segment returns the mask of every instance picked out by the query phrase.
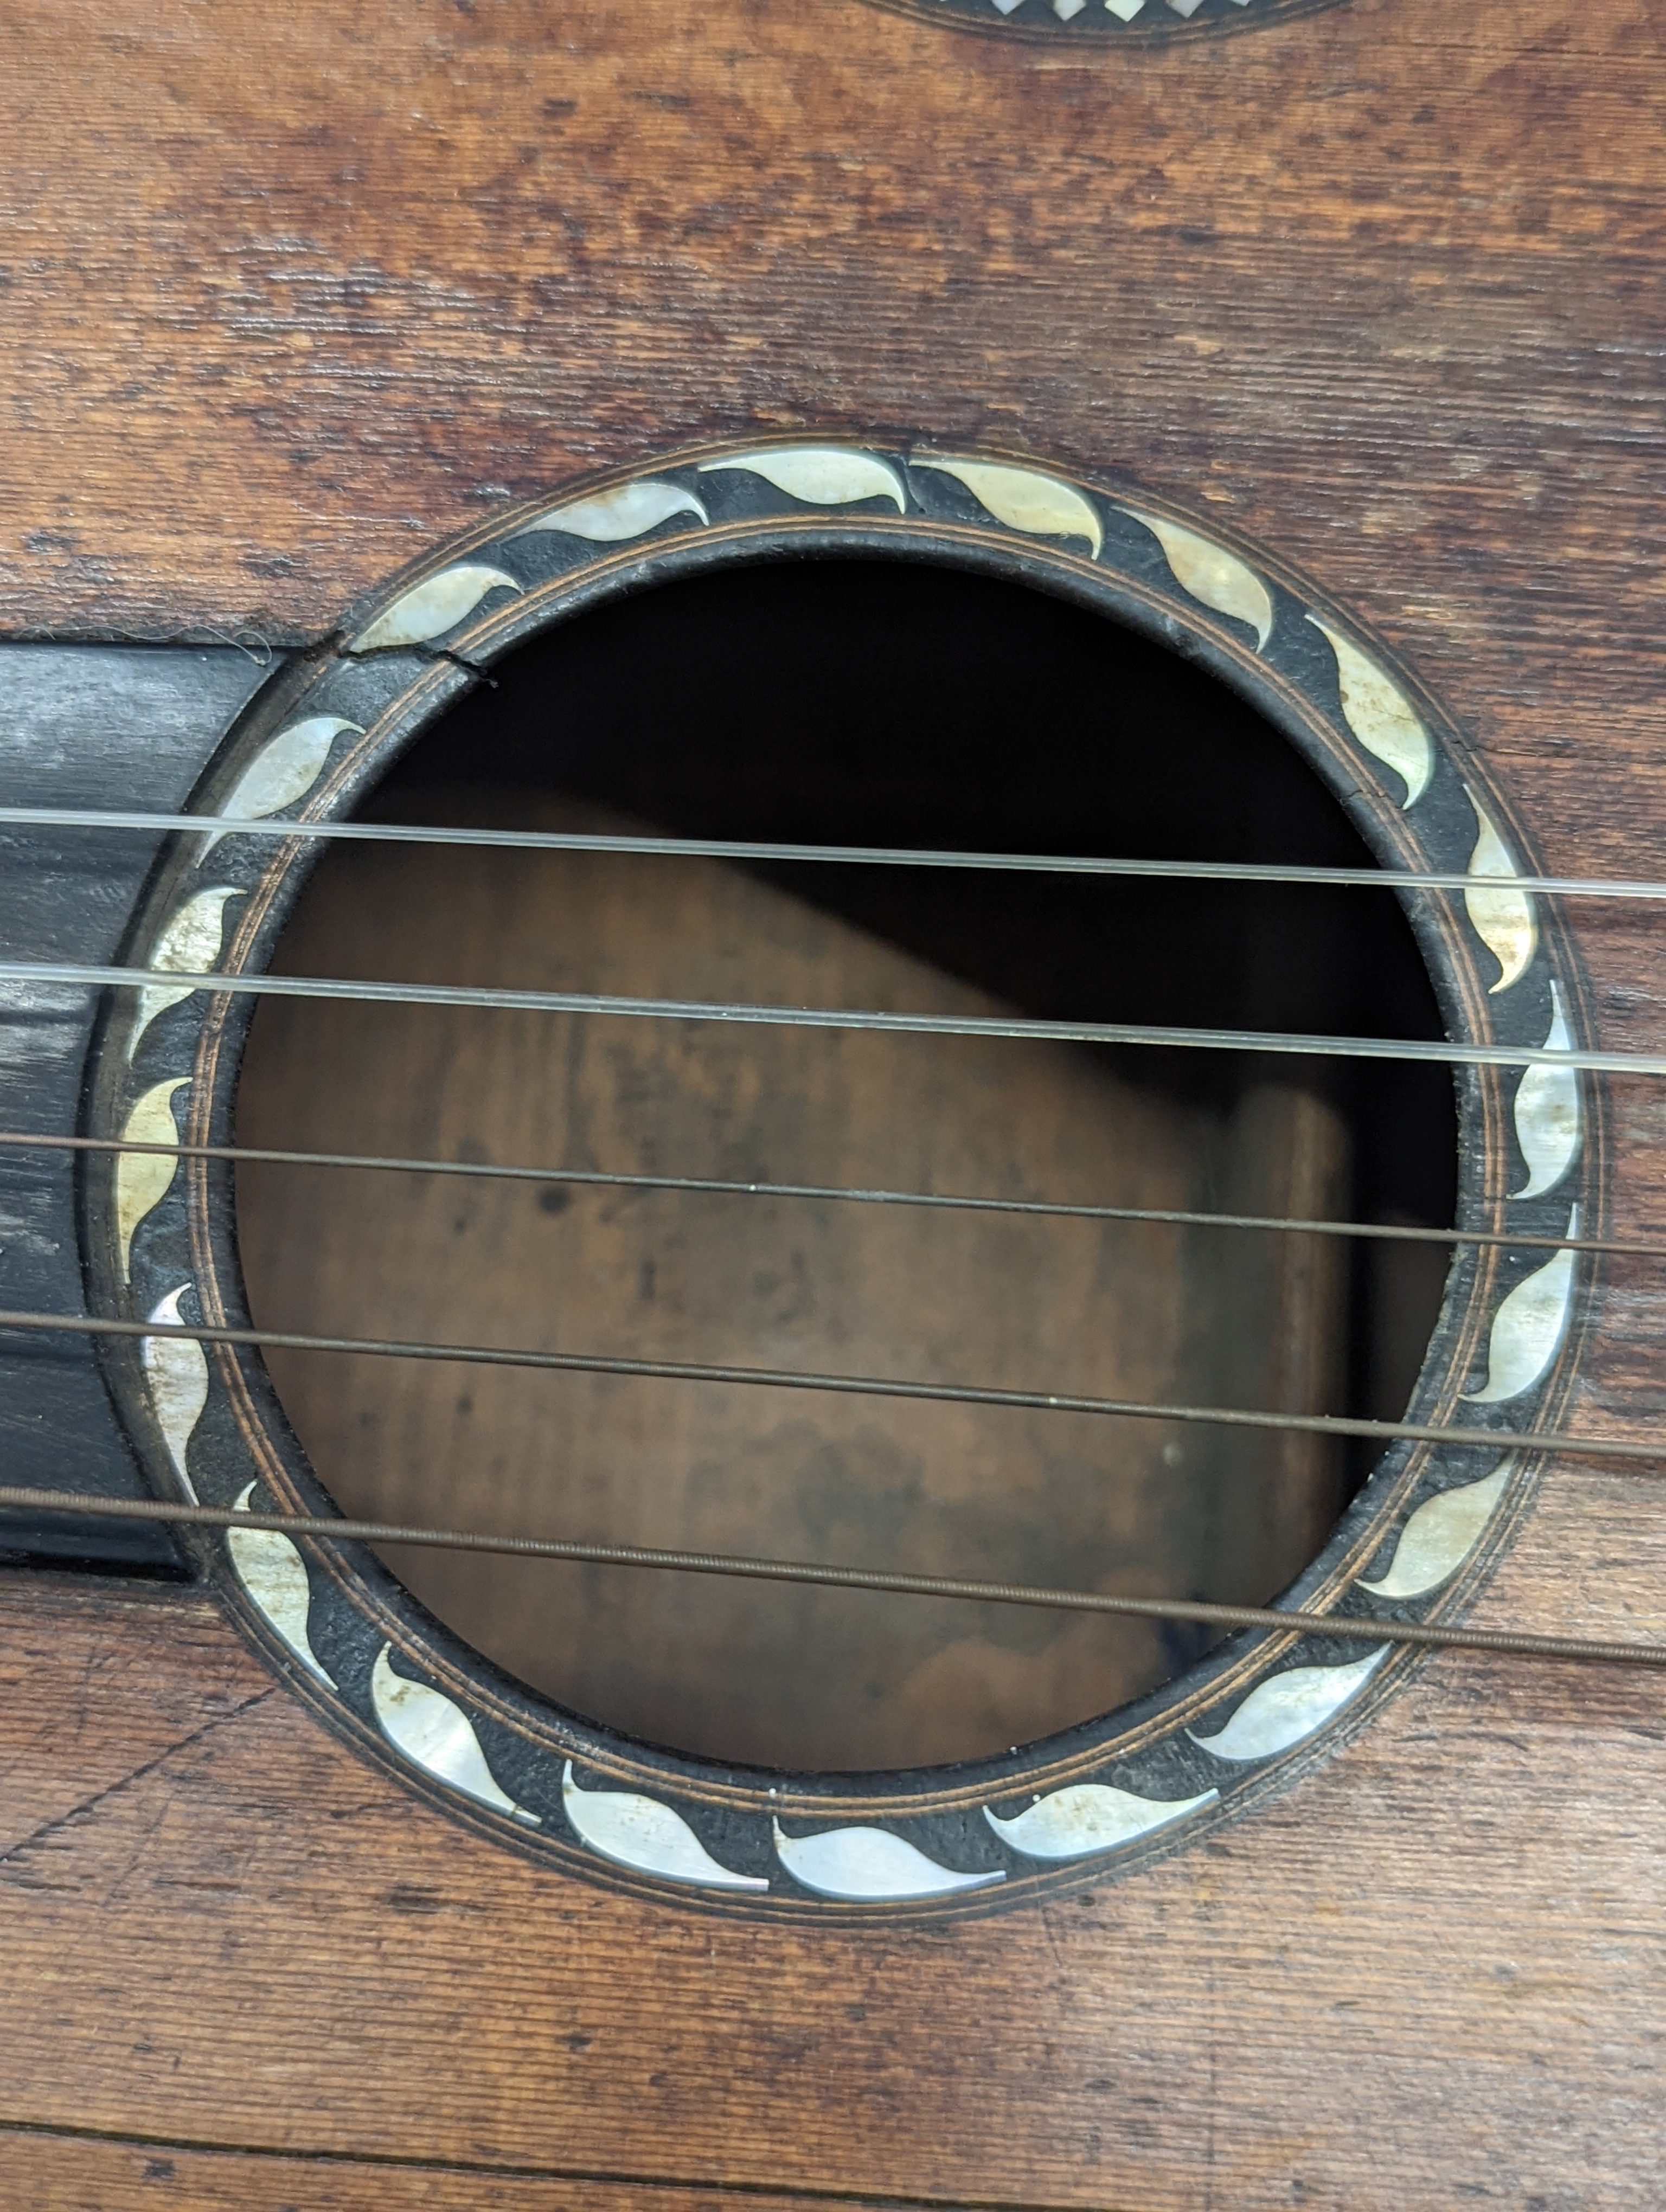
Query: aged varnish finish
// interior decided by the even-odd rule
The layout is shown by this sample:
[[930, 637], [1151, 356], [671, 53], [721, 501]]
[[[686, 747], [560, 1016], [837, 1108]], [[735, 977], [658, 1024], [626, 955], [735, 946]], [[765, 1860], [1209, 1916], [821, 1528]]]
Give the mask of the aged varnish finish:
[[[1547, 871], [1656, 878], [1666, 803], [1657, 532], [1666, 472], [1660, 378], [1666, 50], [1643, 1], [1359, 0], [1146, 40], [1015, 27], [842, 0], [551, 9], [522, 0], [226, 9], [122, 4], [5, 11], [0, 653], [16, 787], [36, 803], [175, 805], [267, 675], [300, 689], [423, 562], [568, 488], [761, 437], [1005, 455], [1191, 518], [1310, 578], [1450, 716], [1449, 747]], [[1396, 1662], [1398, 1690], [1240, 1817], [1130, 1870], [961, 1917], [769, 1918], [575, 1878], [411, 1787], [327, 1720], [303, 1668], [254, 1649], [171, 1539], [87, 1535], [66, 1525], [0, 1583], [0, 1848], [9, 2032], [0, 2075], [0, 2184], [20, 2205], [781, 2206], [1648, 2206], [1658, 2195], [1663, 1744], [1659, 1676], [1454, 1653]], [[1546, 1466], [1468, 1619], [1655, 1641], [1666, 1634], [1659, 1475], [1571, 1457]], [[1661, 1261], [1622, 1257], [1584, 1278], [1568, 1428], [1638, 1436], [1663, 1407]], [[134, 1489], [90, 1352], [33, 1366], [7, 1346], [7, 1478]], [[100, 962], [121, 950], [150, 857], [112, 842], [78, 859], [15, 845], [8, 951]], [[1564, 911], [1590, 1042], [1658, 1053], [1666, 975], [1652, 907], [1582, 902]], [[1623, 1074], [1602, 1082], [1603, 1233], [1666, 1235], [1660, 1085]], [[7, 1164], [20, 1211], [4, 1303], [73, 1307], [82, 1289], [67, 1174], [52, 1212]], [[3, 1018], [35, 1040], [64, 1015], [43, 1126], [76, 1119], [88, 1036], [52, 1005]]]

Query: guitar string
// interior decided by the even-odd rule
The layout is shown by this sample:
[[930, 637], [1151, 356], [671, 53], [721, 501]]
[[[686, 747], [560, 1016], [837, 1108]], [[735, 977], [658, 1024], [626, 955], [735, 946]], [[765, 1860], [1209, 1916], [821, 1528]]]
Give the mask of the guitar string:
[[[413, 1542], [628, 1565], [1281, 1630], [1640, 1665], [1666, 1665], [1666, 1648], [1394, 1622], [1350, 1623], [1328, 1616], [897, 1575], [715, 1554], [676, 1553], [283, 1516], [258, 1516], [54, 1492], [0, 1491], [0, 1510], [71, 1510], [292, 1530], [327, 1539]], [[1427, 1425], [1100, 1400], [852, 1377], [423, 1345], [5, 1313], [0, 1327], [52, 1328], [396, 1357], [440, 1358], [820, 1389], [1379, 1437], [1403, 1437], [1498, 1450], [1518, 1445], [1626, 1460], [1660, 1456], [1647, 1442], [1441, 1430]], [[1304, 1038], [1245, 1031], [1185, 1031], [1138, 1025], [978, 1022], [770, 1007], [621, 1000], [578, 994], [459, 993], [445, 987], [354, 985], [324, 980], [169, 975], [190, 988], [270, 994], [514, 1006], [700, 1019], [1014, 1036], [1479, 1064], [1578, 1066], [1610, 1073], [1666, 1073], [1654, 1056], [1398, 1044], [1388, 1040]], [[1424, 874], [1222, 863], [1170, 863], [518, 832], [432, 830], [403, 825], [242, 823], [220, 817], [215, 827], [268, 836], [319, 836], [386, 842], [881, 866], [1005, 869], [1050, 873], [1467, 891], [1492, 889], [1614, 899], [1666, 897], [1666, 885], [1619, 880]], [[701, 1189], [1247, 1228], [1615, 1251], [1660, 1249], [1593, 1239], [1511, 1238], [1505, 1234], [1103, 1207], [797, 1186], [724, 1185], [711, 1179], [631, 1177], [344, 1155], [283, 1154], [249, 1147], [124, 1146], [112, 1139], [69, 1139], [80, 1146], [274, 1159], [286, 1164], [415, 1169], [648, 1188]], [[202, 818], [0, 808], [0, 823], [145, 830], [198, 830]], [[68, 969], [48, 963], [6, 963], [0, 974], [12, 980], [119, 983], [147, 969]], [[27, 1133], [6, 1133], [0, 1141], [28, 1142]]]
[[192, 814], [129, 810], [0, 806], [0, 825], [245, 836], [270, 840], [353, 841], [502, 849], [708, 858], [760, 863], [891, 866], [1074, 875], [1105, 878], [1451, 891], [1505, 890], [1546, 896], [1619, 901], [1666, 901], [1666, 883], [1639, 879], [1467, 873], [1279, 864], [1144, 860], [1092, 855], [1044, 855], [933, 848], [828, 845], [774, 841], [745, 841]]
[[1201, 1601], [1140, 1597], [759, 1558], [751, 1556], [502, 1535], [432, 1527], [205, 1506], [170, 1501], [114, 1499], [93, 1493], [0, 1486], [0, 1511], [83, 1513], [92, 1517], [162, 1522], [225, 1530], [267, 1532], [342, 1543], [400, 1544], [646, 1570], [675, 1571], [1193, 1623], [1236, 1629], [1267, 1630], [1294, 1637], [1316, 1634], [1352, 1641], [1473, 1650], [1532, 1658], [1593, 1661], [1647, 1668], [1666, 1667], [1666, 1642], [1659, 1644], [1225, 1604]]
[[586, 1187], [878, 1205], [1071, 1219], [1326, 1236], [1351, 1239], [1566, 1251], [1628, 1257], [1666, 1257], [1666, 1242], [1538, 1235], [1500, 1231], [1073, 1203], [842, 1186], [782, 1183], [379, 1155], [187, 1143], [0, 1130], [0, 1148], [155, 1156], [183, 1159], [443, 1176]]
[[0, 1310], [0, 1329], [129, 1339], [179, 1339], [205, 1344], [793, 1389], [849, 1395], [970, 1405], [1003, 1409], [1079, 1413], [1376, 1440], [1427, 1442], [1481, 1451], [1522, 1449], [1600, 1459], [1656, 1462], [1666, 1457], [1666, 1437], [1596, 1437], [1557, 1431], [1519, 1431], [1134, 1400], [875, 1376], [498, 1346], [333, 1335], [14, 1310]]
[[272, 996], [357, 1004], [397, 1004], [928, 1036], [1260, 1053], [1272, 1055], [1511, 1067], [1550, 1066], [1595, 1073], [1657, 1076], [1666, 1074], [1666, 1054], [1262, 1031], [1237, 1029], [921, 1014], [539, 990], [151, 969], [133, 964], [100, 965], [33, 961], [0, 961], [0, 981], [52, 988], [163, 988], [219, 995]]

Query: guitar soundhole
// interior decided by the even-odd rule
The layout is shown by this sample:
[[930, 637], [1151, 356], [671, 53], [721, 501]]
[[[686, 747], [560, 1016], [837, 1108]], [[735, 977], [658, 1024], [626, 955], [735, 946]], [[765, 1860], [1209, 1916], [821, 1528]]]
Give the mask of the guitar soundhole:
[[[1015, 585], [931, 566], [850, 560], [719, 570], [569, 620], [522, 648], [400, 758], [362, 810], [386, 820], [886, 846], [1371, 865], [1341, 809], [1285, 738], [1198, 666], [1097, 615]], [[246, 1165], [237, 1176], [237, 1224], [252, 1317], [264, 1328], [520, 1346], [1203, 1405], [1402, 1414], [1440, 1305], [1444, 1247], [859, 1202]], [[236, 1103], [240, 1143], [648, 1175], [1288, 1217], [1450, 1222], [1456, 1152], [1450, 1076], [1441, 1067], [854, 1031], [268, 1000], [252, 1021]], [[1315, 1437], [751, 1387], [271, 1352], [271, 1372], [313, 1468], [349, 1515], [1120, 1591], [1267, 1601], [1317, 1554], [1368, 1462]], [[277, 948], [277, 971], [717, 1000], [1408, 1037], [1442, 1033], [1426, 971], [1395, 902], [1376, 892], [951, 871], [350, 844], [319, 862]], [[825, 1770], [909, 1767], [1000, 1753], [1119, 1705], [1184, 1669], [1208, 1639], [1175, 1626], [410, 1549], [386, 1562], [433, 1613], [496, 1663], [569, 1708], [629, 1734], [713, 1759]]]

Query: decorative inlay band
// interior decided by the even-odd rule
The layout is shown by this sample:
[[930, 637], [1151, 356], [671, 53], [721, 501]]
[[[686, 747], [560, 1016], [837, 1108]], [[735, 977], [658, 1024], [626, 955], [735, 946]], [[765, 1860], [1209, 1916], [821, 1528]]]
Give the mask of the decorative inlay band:
[[1306, 15], [1317, 8], [1337, 4], [1337, 0], [876, 0], [878, 4], [939, 24], [1037, 38], [1063, 35], [1094, 48], [1101, 45], [1152, 44], [1180, 35], [1198, 35]]
[[[609, 592], [730, 562], [849, 552], [946, 562], [1037, 583], [1184, 647], [1278, 723], [1396, 867], [1511, 877], [1531, 865], [1501, 796], [1483, 785], [1438, 705], [1362, 627], [1262, 548], [1228, 543], [1152, 491], [1118, 495], [1022, 459], [800, 440], [671, 456], [610, 480], [557, 489], [492, 521], [353, 613], [344, 648], [255, 705], [203, 776], [192, 810], [213, 817], [319, 818], [346, 811], [403, 745], [501, 654]], [[938, 1773], [767, 1777], [629, 1744], [509, 1683], [431, 1620], [374, 1559], [237, 1528], [203, 1553], [252, 1636], [360, 1747], [467, 1820], [572, 1871], [715, 1911], [823, 1916], [987, 1911], [1184, 1848], [1281, 1785], [1371, 1711], [1415, 1662], [1354, 1639], [1241, 1635], [1134, 1706], [1002, 1757]], [[1461, 1224], [1502, 1234], [1501, 1244], [1457, 1249], [1445, 1318], [1407, 1417], [1414, 1422], [1529, 1432], [1554, 1422], [1566, 1395], [1581, 1317], [1579, 1258], [1508, 1241], [1573, 1233], [1601, 1211], [1595, 1097], [1568, 1069], [1463, 1068]], [[132, 957], [157, 972], [112, 1014], [91, 1086], [96, 1133], [216, 1143], [230, 1136], [238, 1057], [228, 1002], [167, 981], [166, 975], [262, 967], [301, 877], [294, 843], [217, 830], [179, 836], [134, 924]], [[1286, 1603], [1368, 1620], [1444, 1617], [1466, 1601], [1535, 1480], [1535, 1459], [1395, 1443]], [[219, 1504], [331, 1512], [253, 1353], [152, 1336], [112, 1380], [162, 1486]], [[244, 1318], [223, 1168], [136, 1153], [102, 1170], [89, 1212], [89, 1271], [102, 1309], [144, 1320]], [[1584, 996], [1560, 936], [1509, 884], [1412, 898], [1413, 916], [1456, 1039], [1560, 1049], [1582, 1036]]]

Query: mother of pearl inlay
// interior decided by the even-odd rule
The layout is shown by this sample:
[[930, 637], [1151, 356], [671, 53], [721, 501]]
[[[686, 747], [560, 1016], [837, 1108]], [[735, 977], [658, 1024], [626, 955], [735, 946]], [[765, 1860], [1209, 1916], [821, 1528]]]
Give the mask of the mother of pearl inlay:
[[985, 1820], [1003, 1841], [1022, 1855], [1043, 1860], [1064, 1860], [1110, 1850], [1172, 1825], [1219, 1800], [1214, 1788], [1181, 1800], [1149, 1800], [1110, 1786], [1090, 1784], [1072, 1786], [1042, 1797], [1019, 1814], [1005, 1820], [986, 1807]]
[[769, 1888], [767, 1877], [735, 1873], [711, 1856], [687, 1822], [667, 1805], [636, 1793], [582, 1790], [576, 1784], [570, 1759], [564, 1767], [562, 1802], [570, 1826], [584, 1842], [614, 1863], [671, 1880], [709, 1888], [759, 1891]]
[[1312, 1735], [1360, 1691], [1388, 1652], [1386, 1644], [1358, 1661], [1338, 1666], [1298, 1668], [1274, 1675], [1257, 1685], [1242, 1702], [1219, 1732], [1210, 1737], [1189, 1729], [1192, 1740], [1219, 1759], [1242, 1762], [1268, 1758], [1291, 1748]]
[[771, 1826], [776, 1852], [783, 1866], [802, 1886], [824, 1897], [853, 1902], [924, 1898], [998, 1885], [1006, 1878], [1001, 1871], [959, 1872], [939, 1864], [908, 1841], [888, 1831], [866, 1826], [839, 1827], [796, 1839], [786, 1835], [776, 1820]]

